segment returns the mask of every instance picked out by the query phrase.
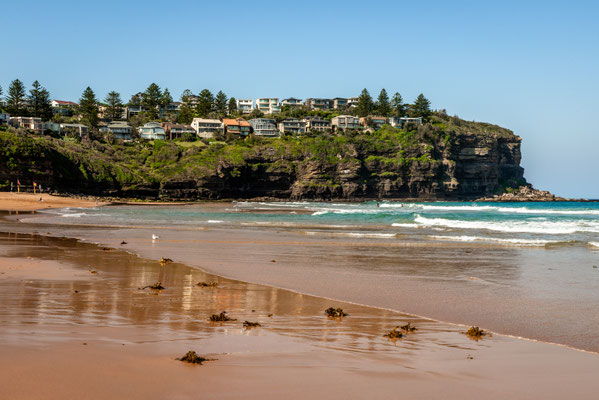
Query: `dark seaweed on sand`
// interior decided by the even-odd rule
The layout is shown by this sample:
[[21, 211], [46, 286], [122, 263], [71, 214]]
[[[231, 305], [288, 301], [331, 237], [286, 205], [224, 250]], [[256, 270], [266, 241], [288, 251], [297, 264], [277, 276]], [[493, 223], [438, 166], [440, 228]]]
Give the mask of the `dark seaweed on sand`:
[[471, 338], [476, 339], [480, 339], [485, 336], [492, 336], [487, 332], [475, 326], [471, 326], [464, 334]]
[[155, 290], [162, 290], [166, 288], [161, 285], [161, 282], [156, 282], [156, 283], [152, 285], [148, 285], [140, 288], [140, 290], [143, 290], [147, 288]]
[[251, 322], [246, 320], [245, 322], [244, 320], [243, 326], [248, 329], [254, 327], [261, 327], [261, 324], [257, 322]]
[[350, 315], [346, 313], [340, 308], [335, 308], [331, 307], [325, 310], [325, 314], [327, 317], [334, 318], [341, 318], [345, 316], [346, 316]]
[[212, 322], [222, 322], [235, 321], [236, 319], [231, 318], [227, 315], [226, 311], [224, 311], [219, 314], [212, 314], [209, 319]]
[[202, 364], [202, 362], [207, 361], [211, 361], [208, 359], [200, 356], [194, 351], [188, 351], [183, 357], [179, 358], [176, 359], [183, 362], [185, 362], [195, 364]]
[[199, 282], [195, 285], [201, 287], [217, 287], [218, 285], [218, 283], [216, 282]]
[[398, 329], [400, 329], [399, 325], [392, 330], [385, 334], [383, 335], [391, 339], [397, 339], [402, 337], [403, 335], [403, 333]]

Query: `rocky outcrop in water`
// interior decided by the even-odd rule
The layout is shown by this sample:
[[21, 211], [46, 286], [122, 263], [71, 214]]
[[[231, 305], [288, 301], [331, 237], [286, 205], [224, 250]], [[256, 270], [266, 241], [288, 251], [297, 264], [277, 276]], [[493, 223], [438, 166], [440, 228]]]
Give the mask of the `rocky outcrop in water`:
[[561, 197], [557, 197], [549, 192], [535, 189], [531, 186], [522, 186], [517, 189], [506, 192], [499, 195], [477, 199], [477, 201], [498, 202], [541, 202], [564, 201], [569, 201]]

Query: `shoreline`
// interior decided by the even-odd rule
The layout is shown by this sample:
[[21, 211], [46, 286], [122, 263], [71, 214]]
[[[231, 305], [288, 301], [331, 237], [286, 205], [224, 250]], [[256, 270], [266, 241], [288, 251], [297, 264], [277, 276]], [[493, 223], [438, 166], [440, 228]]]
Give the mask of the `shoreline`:
[[[44, 309], [39, 317], [46, 321], [43, 330], [48, 339], [38, 336], [34, 343], [24, 346], [36, 328], [26, 328], [17, 339], [14, 335], [21, 331], [15, 317], [0, 337], [12, 337], [0, 358], [2, 365], [11, 360], [12, 369], [0, 379], [0, 392], [17, 399], [29, 397], [59, 374], [69, 374], [77, 383], [62, 382], [51, 392], [45, 390], [46, 398], [59, 398], [86, 392], [90, 398], [122, 397], [137, 398], [170, 395], [193, 399], [201, 389], [205, 394], [225, 398], [233, 398], [241, 394], [275, 399], [295, 388], [299, 376], [307, 386], [307, 391], [289, 398], [304, 398], [307, 392], [317, 397], [335, 398], [357, 396], [384, 397], [400, 391], [413, 398], [443, 397], [453, 399], [477, 393], [492, 399], [502, 399], [508, 396], [557, 398], [577, 388], [580, 398], [591, 398], [598, 388], [590, 378], [599, 363], [597, 354], [497, 334], [475, 343], [462, 334], [463, 327], [381, 309], [328, 300], [287, 290], [222, 278], [179, 263], [162, 266], [154, 260], [141, 258], [122, 249], [103, 250], [102, 246], [65, 238], [9, 234], [0, 236], [0, 247], [19, 249], [16, 238], [24, 244], [23, 253], [12, 252], [12, 258], [32, 254], [28, 262], [35, 263], [37, 250], [28, 250], [35, 242], [38, 249], [59, 249], [55, 256], [67, 271], [81, 271], [84, 275], [75, 282], [62, 276], [56, 283], [30, 276], [20, 279], [0, 277], [5, 301], [12, 296], [9, 288], [24, 285], [46, 297], [60, 309], [65, 301], [90, 305], [77, 308], [85, 319], [74, 326], [67, 321], [78, 316], [66, 314], [58, 319], [47, 319]], [[402, 321], [412, 321], [420, 330], [394, 343], [384, 338], [381, 334]], [[188, 366], [173, 360], [192, 348], [215, 360], [199, 367]], [[221, 325], [212, 325], [203, 319], [207, 312], [224, 308], [239, 321]], [[139, 283], [151, 281], [162, 273], [166, 290], [154, 295], [137, 289]], [[341, 306], [351, 314], [341, 321], [332, 321], [321, 315], [325, 305]], [[128, 301], [140, 304], [142, 312], [133, 325], [127, 322]], [[39, 346], [46, 348], [41, 358], [55, 366], [49, 371], [31, 362]], [[263, 327], [247, 331], [238, 327], [246, 315], [263, 323]], [[218, 281], [220, 287], [199, 289], [192, 286], [197, 279]], [[35, 372], [39, 384], [22, 389], [28, 379], [25, 370]], [[91, 261], [98, 274], [89, 274], [77, 259]], [[94, 394], [89, 388], [99, 388], [104, 379], [114, 379], [111, 385]], [[13, 303], [1, 302], [0, 320]], [[112, 377], [109, 365], [120, 364], [118, 376]], [[78, 289], [79, 293], [65, 296], [62, 288]], [[551, 375], [556, 376], [553, 387], [544, 380]], [[188, 302], [185, 293], [189, 293], [197, 300]], [[330, 379], [343, 384], [329, 387]], [[137, 394], [130, 396], [129, 387], [135, 388]], [[94, 360], [93, 366], [86, 363], [87, 357]], [[128, 281], [136, 276], [146, 279]], [[144, 376], [156, 377], [149, 381]]]

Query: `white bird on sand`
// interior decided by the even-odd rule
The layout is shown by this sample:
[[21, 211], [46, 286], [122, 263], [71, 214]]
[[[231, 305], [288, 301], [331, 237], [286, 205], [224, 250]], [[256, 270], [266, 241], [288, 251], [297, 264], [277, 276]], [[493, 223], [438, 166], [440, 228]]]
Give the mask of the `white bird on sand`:
[[152, 240], [155, 240], [160, 238], [158, 235], [152, 234]]

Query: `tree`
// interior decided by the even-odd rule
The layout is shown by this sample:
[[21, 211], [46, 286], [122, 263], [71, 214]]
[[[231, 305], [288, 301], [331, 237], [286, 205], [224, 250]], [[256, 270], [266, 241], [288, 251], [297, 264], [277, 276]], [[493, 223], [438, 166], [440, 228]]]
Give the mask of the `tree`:
[[151, 83], [148, 87], [141, 95], [141, 104], [145, 109], [146, 116], [150, 119], [158, 119], [159, 115], [159, 107], [160, 107], [163, 95], [161, 89], [156, 83]]
[[430, 102], [421, 92], [417, 98], [414, 103], [412, 108], [412, 112], [413, 116], [427, 118], [431, 113], [430, 106]]
[[8, 95], [6, 99], [6, 109], [8, 113], [14, 116], [26, 116], [27, 110], [25, 87], [19, 79], [14, 79], [11, 83], [8, 90]]
[[162, 106], [166, 108], [169, 104], [173, 102], [173, 99], [167, 87], [165, 89], [162, 95], [161, 102]]
[[176, 117], [176, 119], [177, 123], [189, 125], [193, 121], [194, 115], [194, 111], [190, 104], [186, 102], [182, 102], [179, 112]]
[[233, 97], [232, 96], [229, 100], [228, 105], [228, 111], [229, 115], [234, 114], [237, 112], [237, 103], [235, 98]]
[[29, 109], [31, 116], [40, 118], [45, 121], [47, 121], [51, 119], [53, 115], [49, 93], [37, 80], [32, 83], [32, 88], [28, 97]]
[[372, 111], [374, 106], [372, 98], [369, 93], [365, 87], [358, 98], [357, 106], [356, 109], [358, 116], [363, 117], [370, 115]]
[[391, 103], [392, 110], [393, 114], [397, 117], [404, 117], [406, 112], [405, 107], [403, 103], [403, 99], [399, 92], [396, 92], [393, 97]]
[[193, 95], [193, 94], [190, 89], [185, 89], [182, 93], [180, 98], [182, 103], [188, 103], [189, 101], [189, 97]]
[[207, 117], [209, 113], [213, 110], [214, 102], [214, 97], [212, 93], [207, 89], [203, 89], [199, 94], [198, 102], [196, 107], [196, 111], [199, 117], [203, 118]]
[[123, 104], [119, 93], [115, 91], [110, 91], [107, 95], [104, 101], [107, 105], [105, 117], [112, 121], [114, 120], [118, 120], [122, 119], [123, 109]]
[[214, 103], [214, 107], [216, 112], [221, 116], [226, 116], [227, 114], [227, 105], [228, 99], [225, 93], [221, 91], [219, 91], [216, 96]]
[[380, 92], [376, 104], [376, 109], [377, 113], [381, 116], [388, 117], [391, 112], [391, 107], [390, 103], [389, 98], [385, 89], [383, 88]]
[[128, 103], [129, 106], [140, 106], [141, 104], [142, 94], [140, 91], [139, 93], [132, 95]]
[[98, 121], [98, 103], [94, 93], [92, 89], [88, 86], [84, 91], [79, 101], [79, 112], [83, 121], [88, 124], [92, 127], [97, 127]]

